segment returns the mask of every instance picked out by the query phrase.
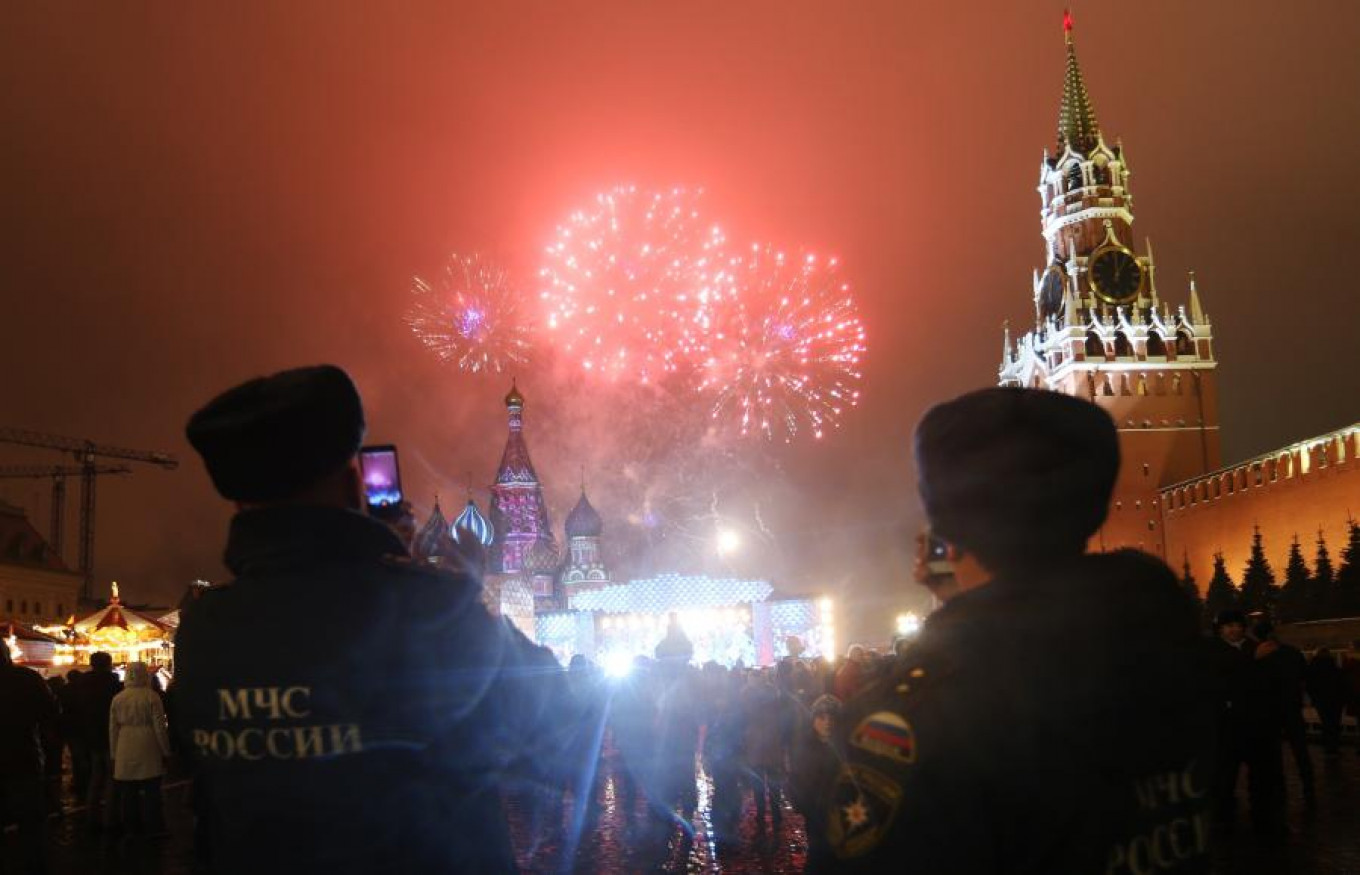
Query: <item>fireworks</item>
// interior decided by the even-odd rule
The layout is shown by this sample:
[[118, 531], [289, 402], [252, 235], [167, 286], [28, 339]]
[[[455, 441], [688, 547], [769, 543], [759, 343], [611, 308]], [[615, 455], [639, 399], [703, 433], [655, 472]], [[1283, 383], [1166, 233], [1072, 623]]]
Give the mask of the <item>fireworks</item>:
[[541, 297], [547, 330], [556, 349], [586, 371], [616, 379], [628, 377], [648, 384], [704, 359], [709, 336], [710, 311], [719, 282], [709, 271], [724, 262], [722, 231], [702, 219], [698, 207], [701, 191], [679, 188], [652, 192], [632, 187], [618, 187], [598, 196], [593, 208], [573, 213], [544, 254]]
[[[562, 393], [581, 392], [613, 409], [637, 412], [614, 423], [617, 432], [630, 431], [623, 419], [639, 419], [655, 430], [659, 444], [703, 444], [706, 454], [738, 437], [755, 436], [788, 442], [805, 433], [819, 439], [859, 400], [860, 364], [866, 350], [864, 325], [836, 260], [803, 254], [789, 257], [769, 246], [756, 246], [734, 257], [720, 229], [700, 212], [701, 191], [683, 188], [652, 190], [622, 185], [598, 195], [589, 208], [572, 213], [543, 252], [536, 296], [508, 281], [505, 271], [476, 256], [451, 256], [436, 284], [416, 277], [407, 322], [420, 340], [442, 360], [470, 373], [499, 372], [528, 363], [532, 351], [541, 372], [572, 376], [561, 388]], [[578, 385], [576, 375], [604, 378]], [[568, 365], [566, 371], [550, 366], [551, 358]]]
[[412, 290], [415, 300], [406, 317], [407, 323], [418, 338], [444, 362], [470, 373], [499, 373], [528, 361], [531, 345], [522, 292], [509, 282], [506, 271], [484, 260], [478, 255], [461, 256], [452, 254], [435, 284], [418, 277], [414, 278]]
[[837, 260], [805, 255], [792, 259], [768, 247], [754, 246], [747, 257], [734, 261], [728, 275], [734, 292], [726, 297], [725, 318], [718, 319], [700, 390], [714, 398], [710, 415], [720, 424], [734, 425], [743, 436], [753, 434], [790, 441], [804, 428], [819, 439], [828, 428], [837, 426], [844, 411], [859, 402], [860, 361], [865, 351], [865, 332], [848, 285], [839, 276]]

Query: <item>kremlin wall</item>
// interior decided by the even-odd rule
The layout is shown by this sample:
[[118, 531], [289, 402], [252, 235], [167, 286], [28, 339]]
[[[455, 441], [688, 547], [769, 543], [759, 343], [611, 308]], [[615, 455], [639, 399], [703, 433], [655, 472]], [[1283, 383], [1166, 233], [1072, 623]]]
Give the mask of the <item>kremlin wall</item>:
[[1296, 536], [1310, 557], [1313, 543], [1321, 536], [1334, 555], [1346, 544], [1348, 521], [1360, 514], [1360, 422], [1342, 429], [1165, 487], [1160, 496], [1165, 538], [1165, 557], [1175, 568], [1187, 561], [1196, 580], [1206, 587], [1212, 571], [1214, 553], [1222, 552], [1227, 569], [1237, 578], [1247, 561], [1254, 528], [1259, 526], [1267, 559], [1279, 577], [1285, 565], [1289, 547]]

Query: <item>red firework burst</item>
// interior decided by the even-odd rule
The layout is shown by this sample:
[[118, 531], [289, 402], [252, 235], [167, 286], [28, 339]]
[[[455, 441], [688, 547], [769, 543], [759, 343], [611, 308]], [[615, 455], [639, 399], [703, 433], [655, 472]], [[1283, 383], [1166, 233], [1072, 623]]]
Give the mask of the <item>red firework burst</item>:
[[711, 273], [714, 266], [722, 265], [723, 235], [717, 226], [703, 220], [698, 206], [702, 191], [682, 188], [655, 191], [625, 185], [598, 195], [590, 208], [573, 213], [544, 252], [540, 296], [548, 335], [557, 349], [584, 370], [616, 379], [627, 377], [650, 383], [705, 359], [713, 298], [720, 285]]
[[718, 426], [732, 427], [744, 435], [755, 434], [788, 442], [804, 431], [820, 439], [828, 428], [838, 427], [842, 414], [859, 402], [860, 364], [866, 350], [866, 333], [848, 284], [840, 276], [837, 259], [805, 254], [792, 258], [767, 246], [753, 246], [745, 257], [734, 259], [727, 274], [733, 289], [716, 324], [700, 390], [713, 398], [711, 414]]
[[527, 362], [531, 351], [529, 325], [522, 291], [511, 283], [505, 270], [475, 254], [466, 256], [452, 254], [434, 282], [415, 276], [412, 290], [415, 300], [406, 315], [406, 322], [422, 343], [444, 362], [470, 373], [492, 372], [497, 373]]

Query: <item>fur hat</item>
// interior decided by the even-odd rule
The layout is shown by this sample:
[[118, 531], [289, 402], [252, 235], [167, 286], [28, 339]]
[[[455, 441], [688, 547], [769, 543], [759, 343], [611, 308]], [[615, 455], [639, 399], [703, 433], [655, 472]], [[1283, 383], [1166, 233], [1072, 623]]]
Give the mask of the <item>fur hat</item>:
[[366, 428], [361, 400], [354, 383], [343, 369], [330, 365], [294, 369], [250, 380], [219, 395], [191, 417], [186, 427], [186, 437], [203, 459], [217, 491], [228, 500], [254, 502], [283, 499], [340, 468], [358, 452]]
[[1056, 392], [1016, 388], [991, 388], [972, 392], [931, 408], [918, 424], [914, 438], [919, 491], [933, 530], [942, 538], [978, 555], [988, 565], [1010, 566], [1080, 552], [1105, 519], [1120, 461], [1117, 431], [1108, 413], [1090, 402]]

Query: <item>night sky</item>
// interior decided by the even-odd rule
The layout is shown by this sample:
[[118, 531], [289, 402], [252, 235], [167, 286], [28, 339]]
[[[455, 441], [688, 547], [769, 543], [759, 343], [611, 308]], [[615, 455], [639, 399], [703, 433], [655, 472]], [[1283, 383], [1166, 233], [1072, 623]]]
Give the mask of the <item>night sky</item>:
[[[906, 578], [910, 535], [919, 523], [909, 451], [912, 426], [928, 403], [995, 380], [1003, 319], [1022, 329], [1031, 317], [1030, 272], [1044, 259], [1035, 186], [1044, 147], [1053, 148], [1064, 61], [1059, 3], [978, 3], [343, 3], [117, 4], [11, 3], [0, 39], [0, 166], [6, 211], [0, 258], [7, 317], [0, 324], [5, 386], [2, 424], [174, 452], [185, 464], [174, 474], [151, 468], [100, 485], [97, 566], [101, 586], [116, 577], [130, 601], [170, 601], [191, 578], [223, 579], [219, 556], [229, 514], [181, 435], [186, 416], [218, 390], [252, 375], [325, 360], [352, 371], [369, 406], [370, 439], [400, 444], [408, 487], [423, 515], [436, 489], [456, 508], [466, 471], [489, 484], [503, 443], [506, 380], [465, 377], [437, 365], [401, 324], [413, 274], [434, 272], [450, 250], [481, 250], [530, 266], [564, 214], [615, 183], [702, 185], [728, 232], [838, 253], [859, 295], [869, 331], [863, 405], [823, 442], [775, 451], [784, 476], [772, 540], [785, 586], [840, 595], [857, 612], [924, 601]], [[1086, 3], [1075, 9], [1077, 48], [1103, 131], [1128, 149], [1139, 237], [1153, 238], [1162, 297], [1182, 303], [1185, 270], [1194, 269], [1216, 333], [1225, 460], [1240, 458], [1356, 420], [1360, 161], [1360, 4], [1329, 2], [1154, 3]], [[588, 453], [533, 429], [547, 404], [523, 372], [530, 442], [559, 526]], [[49, 500], [45, 482], [2, 481], [0, 497], [22, 504], [45, 531]], [[61, 461], [55, 455], [0, 446], [0, 462]], [[773, 559], [755, 551], [735, 571], [760, 574]]]

